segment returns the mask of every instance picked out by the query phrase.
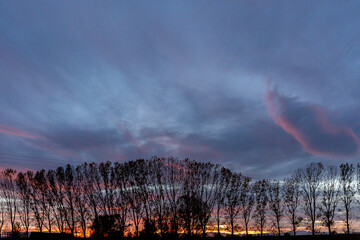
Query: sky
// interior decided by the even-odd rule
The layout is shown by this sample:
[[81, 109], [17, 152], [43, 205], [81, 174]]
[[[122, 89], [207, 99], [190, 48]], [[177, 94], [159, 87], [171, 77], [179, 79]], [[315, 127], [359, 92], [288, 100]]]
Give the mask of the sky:
[[0, 169], [11, 167], [19, 170], [53, 168], [70, 163], [110, 161], [124, 161], [155, 156], [173, 156], [217, 163], [255, 178], [281, 178], [289, 175], [296, 169], [314, 161], [337, 165], [344, 162], [357, 163], [360, 155], [360, 27], [360, 1], [122, 1], [0, 1]]

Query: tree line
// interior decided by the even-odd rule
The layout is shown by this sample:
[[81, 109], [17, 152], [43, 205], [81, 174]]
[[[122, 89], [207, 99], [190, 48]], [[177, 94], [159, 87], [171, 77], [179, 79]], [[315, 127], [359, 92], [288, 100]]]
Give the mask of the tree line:
[[359, 179], [360, 165], [344, 164], [337, 166], [325, 166], [320, 163], [312, 163], [301, 169], [296, 170], [292, 176], [281, 180], [255, 180], [217, 164], [200, 162], [187, 159], [182, 160], [172, 157], [165, 158], [153, 157], [151, 159], [122, 162], [83, 163], [76, 166], [71, 165], [61, 166], [56, 169], [21, 172], [9, 168], [0, 173], [0, 234], [6, 224], [14, 232], [23, 231], [28, 237], [31, 227], [41, 232], [65, 232], [85, 236], [113, 236], [122, 237], [126, 235], [137, 236], [143, 235], [176, 236], [180, 234], [205, 236], [209, 231], [219, 233], [226, 231], [232, 235], [242, 230], [247, 235], [254, 230], [262, 234], [270, 231], [279, 235], [289, 228], [294, 236], [299, 226], [306, 226], [314, 236], [317, 231], [319, 220], [331, 235], [336, 221], [342, 221], [345, 233], [349, 234], [352, 230], [360, 183]]

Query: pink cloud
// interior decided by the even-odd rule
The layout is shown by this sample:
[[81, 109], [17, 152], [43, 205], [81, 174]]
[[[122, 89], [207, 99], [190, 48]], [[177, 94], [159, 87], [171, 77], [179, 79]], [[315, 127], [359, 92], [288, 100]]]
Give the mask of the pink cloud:
[[14, 136], [26, 138], [37, 140], [42, 139], [42, 137], [38, 135], [34, 134], [24, 131], [4, 125], [0, 124], [0, 133], [1, 133]]
[[268, 89], [266, 99], [268, 110], [270, 115], [278, 126], [282, 127], [285, 131], [293, 136], [302, 146], [305, 151], [311, 154], [316, 155], [330, 157], [347, 157], [359, 153], [360, 145], [360, 140], [351, 129], [345, 126], [341, 126], [334, 124], [330, 121], [328, 116], [323, 108], [319, 106], [296, 101], [296, 99], [279, 94], [276, 90]]

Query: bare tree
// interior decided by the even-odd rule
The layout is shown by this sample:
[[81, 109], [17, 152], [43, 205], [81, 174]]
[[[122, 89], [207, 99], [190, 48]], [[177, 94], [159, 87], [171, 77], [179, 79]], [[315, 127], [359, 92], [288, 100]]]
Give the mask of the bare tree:
[[240, 212], [240, 200], [242, 179], [242, 175], [239, 173], [232, 173], [230, 179], [228, 191], [226, 193], [225, 204], [224, 208], [226, 216], [229, 222], [229, 226], [231, 233], [232, 237], [233, 236], [236, 229], [237, 229], [236, 220]]
[[14, 232], [17, 228], [15, 223], [16, 223], [17, 210], [18, 206], [18, 201], [16, 187], [16, 171], [12, 169], [7, 169], [0, 173], [0, 189], [2, 193], [3, 194], [1, 194], [4, 199], [5, 210], [9, 218], [11, 226], [11, 230], [14, 234]]
[[117, 190], [114, 195], [115, 199], [116, 207], [114, 211], [115, 211], [115, 216], [117, 216], [118, 228], [118, 229], [120, 233], [120, 237], [123, 237], [126, 229], [127, 227], [127, 215], [129, 210], [128, 205], [128, 201], [126, 193], [126, 183], [125, 181], [127, 173], [124, 168], [124, 164], [116, 163], [115, 164], [112, 179], [112, 181], [115, 181]]
[[99, 226], [98, 219], [99, 221], [99, 205], [100, 205], [97, 191], [95, 187], [95, 183], [99, 177], [98, 170], [96, 163], [92, 163], [88, 164], [83, 162], [82, 166], [84, 173], [85, 177], [85, 181], [83, 183], [83, 187], [84, 195], [86, 196], [88, 205], [88, 210], [89, 218], [95, 221], [95, 226]]
[[137, 186], [138, 182], [139, 172], [139, 166], [137, 161], [129, 161], [124, 164], [124, 169], [127, 173], [125, 180], [126, 184], [127, 184], [125, 190], [126, 198], [130, 207], [130, 216], [135, 228], [135, 233], [136, 237], [138, 237], [140, 232], [139, 227], [141, 220], [143, 216], [144, 209], [142, 208], [143, 204], [141, 200], [141, 189]]
[[268, 192], [269, 198], [269, 208], [273, 216], [274, 220], [274, 224], [276, 227], [278, 235], [279, 237], [281, 234], [281, 227], [280, 223], [284, 213], [283, 214], [284, 210], [282, 203], [282, 194], [281, 189], [280, 182], [276, 180], [269, 182]]
[[167, 230], [168, 226], [166, 220], [167, 211], [168, 205], [165, 196], [165, 187], [164, 171], [165, 159], [163, 158], [154, 157], [149, 161], [149, 165], [150, 183], [151, 185], [149, 190], [151, 191], [150, 196], [152, 196], [152, 204], [154, 208], [154, 217], [157, 224], [157, 228], [160, 230], [160, 234], [162, 237]]
[[[1, 237], [3, 226], [4, 228], [5, 220], [6, 220], [5, 217], [5, 205], [3, 201], [2, 190], [1, 191], [2, 186], [0, 183], [0, 237]], [[0, 181], [1, 183], [1, 178]]]
[[111, 172], [113, 171], [112, 167], [111, 162], [107, 161], [108, 162], [104, 162], [100, 163], [98, 167], [100, 176], [99, 181], [96, 181], [96, 185], [99, 198], [101, 202], [102, 209], [103, 215], [113, 215], [114, 205], [113, 207], [114, 201], [114, 191], [111, 180]]
[[355, 200], [356, 189], [355, 168], [352, 164], [345, 163], [347, 164], [341, 164], [340, 167], [340, 178], [341, 192], [341, 196], [340, 200], [342, 204], [343, 209], [345, 212], [345, 221], [344, 219], [347, 234], [350, 234], [352, 215], [351, 215]]
[[220, 176], [217, 182], [215, 187], [217, 188], [216, 193], [217, 191], [216, 202], [216, 211], [215, 215], [217, 227], [217, 234], [220, 235], [220, 227], [221, 223], [222, 213], [225, 203], [225, 198], [229, 187], [231, 175], [231, 171], [229, 169], [222, 167], [220, 171]]
[[205, 163], [196, 163], [197, 167], [196, 176], [198, 176], [198, 182], [197, 195], [201, 202], [201, 206], [199, 214], [199, 222], [201, 230], [203, 237], [205, 237], [208, 224], [216, 203], [216, 199], [218, 195], [219, 188], [215, 187], [217, 182], [220, 177], [220, 169], [219, 165], [215, 165], [209, 162]]
[[315, 223], [320, 214], [319, 210], [319, 206], [318, 199], [320, 195], [320, 187], [322, 182], [322, 178], [324, 169], [323, 165], [320, 163], [311, 163], [304, 169], [300, 169], [298, 173], [300, 177], [301, 184], [303, 196], [304, 206], [304, 211], [306, 216], [310, 219], [311, 225], [311, 229], [312, 235], [315, 235]]
[[[360, 163], [355, 174], [355, 167], [351, 164], [341, 164], [340, 170], [332, 166], [326, 168], [320, 163], [313, 163], [298, 171], [292, 177], [284, 179], [284, 182], [263, 180], [252, 183], [251, 178], [211, 163], [202, 163], [187, 159], [165, 158], [154, 157], [148, 160], [139, 160], [114, 164], [110, 162], [83, 164], [76, 166], [69, 165], [53, 170], [41, 170], [34, 173], [30, 171], [17, 173], [10, 169], [0, 172], [0, 234], [5, 224], [11, 226], [12, 232], [17, 232], [20, 228], [27, 233], [34, 226], [40, 231], [46, 229], [51, 232], [57, 229], [61, 232], [81, 233], [85, 237], [88, 233], [89, 224], [92, 220], [92, 228], [99, 227], [96, 232], [113, 237], [124, 237], [128, 229], [137, 236], [151, 237], [146, 234], [178, 234], [179, 228], [189, 235], [199, 235], [206, 236], [206, 232], [217, 225], [217, 231], [219, 235], [223, 224], [233, 236], [243, 222], [247, 235], [252, 219], [262, 235], [269, 219], [268, 212], [272, 217], [274, 229], [280, 236], [283, 215], [289, 218], [294, 236], [302, 219], [299, 212], [302, 203], [313, 235], [315, 232], [315, 222], [321, 220], [331, 234], [338, 206], [341, 202], [346, 230], [346, 234], [350, 232], [352, 215], [356, 199], [356, 183], [360, 193]], [[208, 227], [213, 216], [215, 221], [214, 226]]]
[[178, 160], [178, 159], [173, 157], [169, 157], [166, 161], [164, 168], [165, 184], [165, 195], [168, 200], [169, 205], [170, 233], [176, 235], [178, 234], [179, 226], [179, 220], [178, 216], [179, 210], [179, 203], [180, 203], [183, 190], [182, 189], [183, 184], [186, 177], [186, 168], [183, 161]]
[[249, 177], [243, 177], [243, 180], [241, 185], [240, 198], [240, 205], [241, 213], [244, 223], [246, 235], [248, 236], [249, 224], [250, 220], [251, 220], [253, 208], [255, 203], [255, 199], [254, 194], [253, 187], [251, 183], [251, 178]]
[[323, 182], [322, 191], [322, 196], [321, 205], [320, 209], [322, 218], [323, 225], [328, 228], [329, 236], [331, 233], [331, 228], [334, 224], [335, 213], [339, 200], [340, 188], [339, 181], [339, 177], [337, 167], [333, 166], [328, 166], [325, 171]]
[[29, 178], [30, 180], [31, 188], [32, 210], [34, 214], [35, 221], [37, 229], [41, 232], [43, 231], [44, 224], [45, 218], [43, 214], [42, 215], [41, 204], [41, 194], [40, 189], [38, 186], [39, 184], [37, 179], [34, 174], [30, 174]]
[[48, 182], [46, 176], [46, 172], [43, 168], [42, 170], [36, 172], [31, 182], [32, 182], [32, 187], [33, 201], [36, 202], [35, 207], [36, 205], [35, 213], [40, 231], [42, 231], [43, 226], [44, 227], [51, 233], [52, 229], [53, 215], [52, 217], [51, 210], [51, 204], [49, 204], [49, 193], [50, 195]]
[[269, 197], [268, 198], [268, 193], [269, 181], [264, 179], [265, 180], [259, 180], [255, 182], [254, 187], [255, 196], [256, 202], [255, 214], [254, 215], [256, 227], [259, 229], [261, 236], [263, 236], [263, 232], [265, 227], [266, 221], [266, 216]]
[[196, 162], [189, 159], [185, 159], [184, 164], [186, 171], [186, 176], [181, 187], [182, 191], [179, 203], [179, 217], [181, 221], [182, 226], [188, 236], [192, 234], [198, 234], [201, 228], [200, 223], [200, 217], [204, 207], [202, 200], [199, 194], [200, 192], [200, 172], [199, 166]]
[[31, 192], [30, 177], [32, 176], [32, 172], [23, 173], [19, 172], [17, 176], [16, 183], [19, 196], [19, 203], [18, 212], [21, 223], [25, 230], [26, 237], [29, 237], [29, 229], [31, 221], [31, 203], [32, 205], [31, 198]]
[[56, 176], [57, 182], [59, 189], [59, 194], [62, 198], [59, 203], [63, 206], [64, 222], [67, 227], [68, 231], [69, 229], [72, 235], [73, 235], [75, 231], [75, 221], [76, 223], [75, 214], [75, 206], [74, 185], [75, 181], [74, 176], [75, 175], [73, 167], [69, 164], [68, 165], [67, 163], [66, 168], [61, 167], [57, 168], [56, 172]]
[[298, 212], [300, 205], [300, 199], [302, 195], [302, 191], [300, 187], [300, 181], [299, 176], [300, 175], [296, 174], [295, 175], [289, 178], [285, 178], [283, 186], [283, 196], [286, 212], [292, 226], [293, 234], [295, 237], [297, 227], [299, 226], [303, 219], [303, 218], [299, 216]]
[[178, 216], [181, 221], [181, 225], [184, 230], [186, 235], [189, 236], [193, 234], [197, 235], [199, 231], [200, 227], [199, 221], [199, 217], [201, 213], [202, 209], [202, 202], [200, 198], [196, 195], [194, 191], [192, 191], [190, 181], [189, 182], [187, 178], [185, 181], [184, 188], [184, 193], [180, 199], [179, 200], [179, 209]]
[[151, 189], [150, 191], [151, 182], [150, 184], [151, 178], [149, 164], [149, 160], [139, 159], [135, 161], [136, 169], [133, 169], [136, 171], [133, 179], [134, 181], [134, 186], [136, 186], [139, 196], [139, 200], [142, 204], [143, 215], [142, 216], [144, 224], [143, 234], [147, 235], [152, 234], [157, 230], [155, 230], [156, 226], [155, 222], [153, 219], [153, 196], [151, 196]]
[[75, 229], [76, 220], [75, 211], [75, 182], [75, 172], [73, 167], [69, 164], [67, 164], [65, 170], [65, 188], [64, 186], [65, 192], [65, 199], [67, 211], [66, 218], [65, 218], [67, 225], [70, 230], [72, 235], [74, 235]]
[[65, 231], [65, 214], [64, 197], [64, 193], [61, 188], [61, 186], [57, 181], [56, 175], [56, 171], [54, 170], [50, 170], [47, 172], [47, 176], [49, 187], [49, 195], [51, 196], [52, 206], [52, 210], [54, 218], [59, 232], [62, 233]]
[[83, 165], [76, 166], [75, 173], [74, 194], [74, 198], [76, 211], [77, 218], [79, 222], [83, 237], [86, 238], [88, 214], [87, 203], [87, 198], [84, 193], [83, 186], [86, 180], [85, 179]]

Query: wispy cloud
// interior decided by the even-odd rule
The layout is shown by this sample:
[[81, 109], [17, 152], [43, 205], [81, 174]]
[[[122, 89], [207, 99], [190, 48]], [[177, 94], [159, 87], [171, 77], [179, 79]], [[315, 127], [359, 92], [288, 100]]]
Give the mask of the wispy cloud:
[[347, 157], [355, 155], [359, 152], [360, 140], [351, 129], [345, 126], [339, 126], [332, 123], [329, 118], [324, 109], [320, 106], [300, 101], [295, 98], [288, 97], [280, 94], [276, 89], [268, 89], [266, 98], [269, 112], [275, 123], [283, 128], [287, 132], [293, 136], [303, 147], [306, 152], [316, 155], [331, 157]]
[[21, 130], [8, 126], [0, 124], [0, 133], [10, 135], [19, 137], [32, 139], [37, 140], [43, 139], [44, 138], [39, 135], [35, 134]]

